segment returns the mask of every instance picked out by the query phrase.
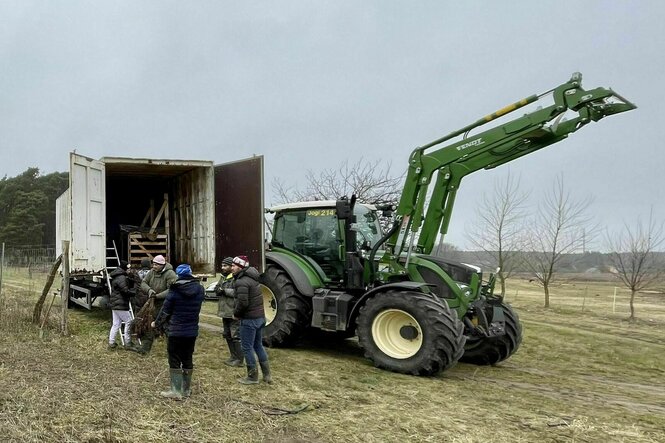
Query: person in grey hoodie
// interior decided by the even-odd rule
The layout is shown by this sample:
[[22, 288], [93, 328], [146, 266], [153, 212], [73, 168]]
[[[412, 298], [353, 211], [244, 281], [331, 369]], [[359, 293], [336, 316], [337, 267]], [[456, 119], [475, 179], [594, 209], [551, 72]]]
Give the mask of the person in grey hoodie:
[[233, 259], [231, 270], [234, 276], [233, 285], [236, 297], [234, 312], [234, 317], [240, 320], [240, 331], [241, 345], [245, 358], [247, 369], [247, 377], [237, 380], [243, 384], [259, 384], [256, 355], [262, 372], [264, 382], [272, 384], [268, 356], [262, 344], [262, 332], [265, 326], [265, 317], [262, 293], [259, 284], [259, 273], [257, 269], [249, 266], [249, 262], [246, 256], [238, 256]]
[[[165, 258], [161, 255], [156, 255], [152, 262], [152, 267], [141, 283], [141, 290], [148, 294], [150, 298], [154, 299], [154, 306], [153, 315], [156, 315], [160, 310], [168, 294], [170, 286], [177, 280], [177, 276], [171, 264], [166, 262]], [[141, 337], [141, 345], [130, 349], [145, 355], [151, 351], [155, 336], [155, 331], [150, 331]]]

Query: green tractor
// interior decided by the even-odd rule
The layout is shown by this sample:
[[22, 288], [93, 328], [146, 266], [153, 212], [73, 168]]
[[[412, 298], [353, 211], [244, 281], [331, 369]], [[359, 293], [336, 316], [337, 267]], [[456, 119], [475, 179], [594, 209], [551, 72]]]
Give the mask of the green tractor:
[[[366, 356], [378, 367], [397, 372], [418, 375], [432, 375], [450, 368], [460, 361], [483, 365], [496, 364], [516, 352], [522, 340], [522, 329], [517, 313], [494, 290], [495, 277], [490, 273], [484, 281], [480, 268], [430, 255], [438, 236], [441, 242], [448, 228], [457, 190], [463, 177], [478, 170], [493, 168], [562, 140], [588, 123], [610, 115], [635, 109], [634, 105], [609, 89], [583, 90], [580, 73], [575, 73], [569, 81], [541, 95], [533, 95], [506, 107], [442, 138], [417, 148], [411, 153], [404, 189], [397, 207], [378, 207], [357, 202], [354, 196], [333, 201], [305, 202], [276, 206], [268, 210], [274, 214], [271, 248], [266, 254], [266, 268], [262, 278], [267, 322], [263, 341], [269, 346], [286, 346], [317, 329], [342, 337], [357, 336]], [[471, 130], [552, 93], [554, 103], [473, 136], [467, 135]], [[388, 214], [393, 208], [395, 222], [388, 232], [382, 232], [378, 213]], [[463, 134], [462, 138], [437, 149], [430, 149]]]

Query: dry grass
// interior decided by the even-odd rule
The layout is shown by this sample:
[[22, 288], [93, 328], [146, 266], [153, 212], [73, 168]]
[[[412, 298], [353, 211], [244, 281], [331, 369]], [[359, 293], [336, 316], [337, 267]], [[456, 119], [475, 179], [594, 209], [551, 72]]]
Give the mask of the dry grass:
[[[223, 340], [216, 331], [203, 329], [197, 344], [193, 396], [185, 402], [164, 401], [158, 394], [168, 384], [164, 342], [158, 341], [150, 356], [105, 349], [111, 314], [103, 311], [69, 310], [71, 337], [57, 335], [58, 305], [54, 306], [48, 334], [40, 340], [36, 329], [28, 323], [40, 284], [36, 275], [31, 281], [19, 275], [6, 276], [0, 311], [0, 441], [85, 441], [89, 442], [134, 441], [272, 441], [276, 442], [387, 441], [475, 442], [480, 441], [530, 442], [579, 441], [665, 442], [665, 330], [665, 295], [641, 294], [638, 301], [638, 323], [627, 323], [627, 306], [622, 298], [612, 314], [613, 286], [605, 282], [571, 283], [554, 288], [551, 310], [543, 310], [540, 289], [522, 281], [511, 283], [508, 299], [519, 311], [525, 330], [523, 346], [511, 359], [492, 368], [461, 364], [437, 378], [419, 378], [373, 369], [354, 340], [322, 344], [305, 343], [293, 349], [269, 349], [275, 380], [274, 385], [242, 386], [235, 381], [243, 372], [221, 364], [227, 355]], [[215, 302], [206, 302], [202, 321], [217, 325]], [[296, 410], [308, 406], [298, 414], [273, 415], [281, 410]]]

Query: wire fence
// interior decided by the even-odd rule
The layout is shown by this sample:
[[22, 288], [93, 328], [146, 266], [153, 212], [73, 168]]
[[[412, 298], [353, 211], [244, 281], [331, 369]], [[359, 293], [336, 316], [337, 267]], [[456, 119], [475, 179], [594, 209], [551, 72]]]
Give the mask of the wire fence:
[[41, 246], [7, 246], [3, 244], [0, 253], [0, 267], [4, 270], [15, 268], [19, 268], [26, 269], [30, 271], [43, 272], [50, 270], [56, 258], [55, 254], [55, 245]]

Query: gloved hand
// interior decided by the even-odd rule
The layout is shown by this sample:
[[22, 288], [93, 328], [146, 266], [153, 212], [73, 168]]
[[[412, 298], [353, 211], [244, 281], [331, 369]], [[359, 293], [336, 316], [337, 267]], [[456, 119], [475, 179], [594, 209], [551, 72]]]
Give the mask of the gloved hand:
[[153, 298], [154, 299], [156, 295], [156, 291], [155, 291], [152, 289], [151, 288], [148, 292], [148, 294], [149, 298]]

